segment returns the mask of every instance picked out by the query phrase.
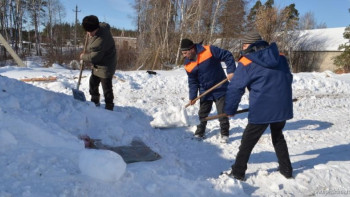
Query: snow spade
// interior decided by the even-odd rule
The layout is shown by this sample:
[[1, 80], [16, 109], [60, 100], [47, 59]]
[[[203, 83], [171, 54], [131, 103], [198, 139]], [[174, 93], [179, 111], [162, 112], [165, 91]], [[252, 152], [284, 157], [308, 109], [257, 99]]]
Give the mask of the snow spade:
[[[82, 73], [84, 65], [84, 63], [82, 59], [80, 62], [80, 72], [78, 81], [76, 89], [72, 89], [73, 95], [75, 100], [76, 99], [84, 102], [85, 100], [86, 102], [86, 98], [83, 92], [79, 90], [80, 83], [81, 81]], [[88, 35], [86, 35], [83, 51], [84, 54], [86, 49], [88, 39]]]
[[[184, 106], [186, 107], [177, 107], [171, 106], [167, 108], [166, 113], [160, 111], [155, 113], [153, 116], [154, 120], [150, 122], [151, 126], [154, 128], [168, 128], [179, 127], [183, 127], [191, 125], [191, 124], [189, 119], [185, 108], [186, 108], [192, 104], [190, 103], [189, 103]], [[225, 79], [212, 87], [204, 92], [192, 101], [196, 101], [204, 96], [216, 88], [220, 86], [228, 80], [226, 77]]]

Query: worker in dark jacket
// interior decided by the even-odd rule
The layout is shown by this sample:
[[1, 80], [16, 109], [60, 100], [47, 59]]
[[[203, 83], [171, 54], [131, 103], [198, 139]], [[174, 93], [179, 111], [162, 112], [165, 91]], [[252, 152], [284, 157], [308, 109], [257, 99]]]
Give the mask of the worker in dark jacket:
[[224, 112], [229, 116], [233, 116], [236, 112], [242, 96], [245, 92], [246, 87], [249, 91], [249, 107], [248, 124], [244, 131], [238, 153], [235, 162], [229, 175], [240, 180], [244, 179], [248, 161], [252, 150], [268, 126], [270, 126], [272, 142], [278, 159], [280, 173], [287, 178], [292, 178], [292, 168], [289, 156], [287, 145], [282, 132], [287, 120], [293, 118], [292, 87], [292, 81], [293, 79], [286, 57], [280, 54], [275, 43], [269, 44], [262, 40], [258, 32], [254, 31], [245, 36], [243, 40], [243, 51], [236, 70], [235, 75], [228, 87]]
[[[227, 78], [231, 79], [236, 68], [235, 62], [232, 53], [228, 51], [211, 45], [209, 46], [204, 46], [201, 44], [194, 44], [190, 39], [183, 39], [181, 42], [181, 48], [182, 54], [185, 58], [185, 69], [188, 75], [189, 95], [190, 104], [192, 105], [196, 103], [195, 99], [199, 93], [201, 94], [215, 85]], [[213, 102], [215, 102], [218, 114], [222, 114], [225, 100], [225, 96], [228, 82], [226, 82], [209, 93], [200, 99], [200, 108], [198, 114], [200, 120], [208, 116], [211, 110]], [[227, 117], [219, 118], [221, 130], [221, 137], [223, 142], [227, 142], [229, 135], [229, 121]], [[201, 121], [195, 132], [195, 137], [202, 140], [204, 137], [207, 121]], [[225, 62], [227, 69], [227, 75], [222, 67], [221, 62]]]
[[105, 23], [100, 23], [97, 17], [93, 15], [84, 17], [82, 24], [82, 26], [89, 36], [89, 41], [86, 52], [81, 54], [79, 58], [86, 62], [90, 62], [92, 65], [92, 73], [90, 77], [89, 86], [89, 91], [91, 95], [91, 101], [95, 103], [96, 106], [100, 106], [100, 102], [99, 85], [101, 83], [104, 95], [105, 101], [105, 108], [113, 111], [114, 105], [114, 98], [112, 86], [112, 79], [116, 69], [117, 60], [117, 56], [115, 44], [114, 40], [110, 31], [110, 26]]

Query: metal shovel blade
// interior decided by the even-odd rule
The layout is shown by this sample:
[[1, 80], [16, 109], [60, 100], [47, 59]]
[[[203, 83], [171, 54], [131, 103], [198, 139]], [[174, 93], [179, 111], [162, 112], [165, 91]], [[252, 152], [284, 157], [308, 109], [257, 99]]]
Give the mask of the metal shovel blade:
[[74, 98], [75, 99], [85, 102], [86, 100], [86, 98], [83, 92], [77, 89], [72, 89], [73, 94]]

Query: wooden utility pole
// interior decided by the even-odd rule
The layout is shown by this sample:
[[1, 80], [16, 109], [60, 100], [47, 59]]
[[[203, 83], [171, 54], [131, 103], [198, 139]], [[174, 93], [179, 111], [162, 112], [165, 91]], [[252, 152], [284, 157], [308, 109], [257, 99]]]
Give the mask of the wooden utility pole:
[[0, 34], [0, 43], [4, 44], [3, 45], [9, 53], [13, 58], [18, 65], [18, 66], [22, 67], [26, 67], [22, 60], [19, 57], [12, 48], [7, 42], [4, 37], [3, 37], [1, 33]]
[[78, 16], [78, 12], [79, 12], [81, 11], [78, 11], [78, 7], [77, 4], [75, 10], [73, 10], [75, 13], [75, 26], [74, 41], [74, 45], [76, 48], [77, 44], [77, 28]]

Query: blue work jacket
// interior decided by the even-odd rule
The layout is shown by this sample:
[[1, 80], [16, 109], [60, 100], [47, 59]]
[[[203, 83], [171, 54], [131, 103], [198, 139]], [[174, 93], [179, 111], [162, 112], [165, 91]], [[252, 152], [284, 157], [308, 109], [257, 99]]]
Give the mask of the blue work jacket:
[[[195, 44], [197, 56], [195, 60], [185, 59], [185, 69], [187, 73], [188, 77], [189, 93], [189, 99], [192, 100], [197, 97], [198, 91], [201, 94], [212, 87], [226, 78], [225, 70], [222, 67], [221, 62], [225, 62], [227, 69], [227, 74], [234, 73], [236, 67], [234, 59], [232, 53], [228, 51], [211, 45], [209, 46], [204, 46], [200, 44]], [[222, 85], [201, 98], [203, 100], [215, 100], [225, 95], [228, 85], [228, 81]]]
[[283, 121], [293, 118], [292, 87], [293, 76], [292, 75], [286, 57], [279, 53], [276, 43], [269, 44], [264, 41], [260, 41], [249, 46], [259, 48], [259, 45], [267, 45], [262, 49], [243, 55], [240, 59], [235, 74], [228, 87], [227, 91], [224, 111], [229, 115], [234, 115], [236, 112], [242, 96], [245, 92], [246, 87], [249, 91], [249, 107], [248, 122], [254, 124], [263, 124]]

